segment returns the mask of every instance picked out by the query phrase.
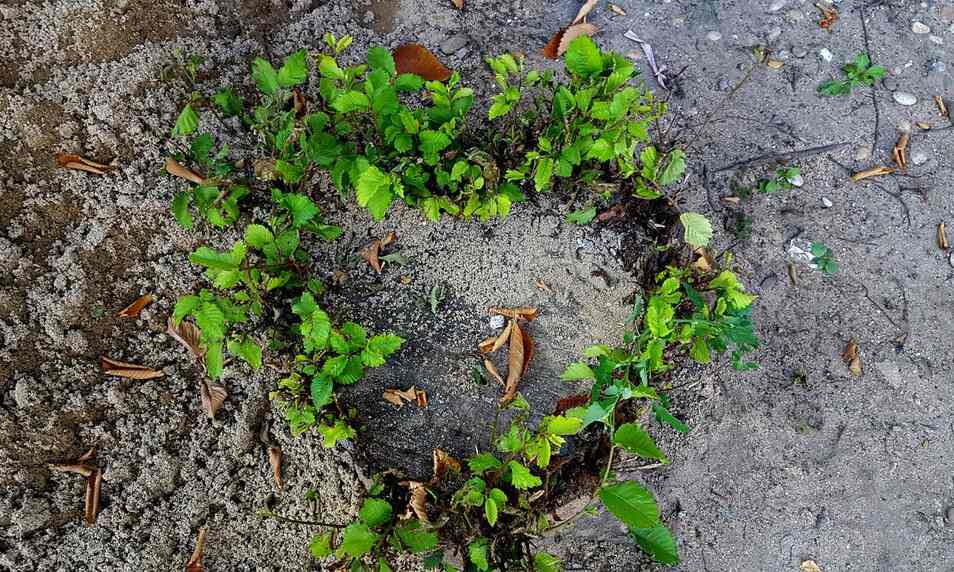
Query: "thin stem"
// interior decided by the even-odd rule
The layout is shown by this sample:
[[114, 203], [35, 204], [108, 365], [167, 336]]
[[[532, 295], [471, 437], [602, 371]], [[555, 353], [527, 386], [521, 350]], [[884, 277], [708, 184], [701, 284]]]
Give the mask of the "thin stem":
[[294, 524], [298, 524], [314, 526], [321, 526], [339, 529], [345, 528], [346, 525], [328, 523], [316, 521], [306, 521], [288, 517], [269, 511], [260, 511], [257, 515], [263, 518], [272, 518], [280, 521]]

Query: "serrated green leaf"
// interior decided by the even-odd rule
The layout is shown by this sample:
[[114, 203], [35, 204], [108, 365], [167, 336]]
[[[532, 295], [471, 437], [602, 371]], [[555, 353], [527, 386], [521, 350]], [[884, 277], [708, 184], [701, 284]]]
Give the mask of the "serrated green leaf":
[[279, 88], [279, 82], [277, 73], [269, 62], [261, 58], [256, 58], [252, 65], [252, 76], [260, 91], [267, 95], [275, 95]]
[[484, 509], [485, 517], [487, 521], [491, 526], [495, 525], [498, 519], [498, 509], [497, 504], [495, 500], [491, 498], [486, 498], [484, 502]]
[[400, 91], [407, 92], [419, 91], [423, 86], [423, 80], [421, 77], [411, 73], [403, 73], [398, 76], [395, 81], [395, 88]]
[[650, 528], [630, 528], [631, 533], [642, 550], [651, 556], [658, 562], [662, 564], [672, 566], [679, 563], [678, 549], [675, 540], [667, 527], [660, 523]]
[[359, 176], [356, 186], [358, 203], [367, 208], [375, 220], [383, 219], [394, 197], [392, 190], [392, 180], [390, 175], [384, 173], [375, 166], [370, 166]]
[[338, 441], [355, 438], [356, 432], [352, 427], [338, 418], [333, 425], [327, 425], [323, 424], [318, 426], [318, 430], [323, 435], [323, 440], [322, 444], [324, 448], [332, 448], [336, 445]]
[[433, 549], [438, 543], [438, 538], [437, 533], [425, 530], [417, 519], [411, 519], [396, 527], [395, 532], [400, 541], [407, 547], [410, 552], [415, 554], [427, 551]]
[[229, 340], [227, 345], [229, 352], [240, 357], [255, 369], [260, 369], [262, 365], [262, 348], [249, 338], [241, 341], [233, 340]]
[[220, 378], [224, 370], [224, 359], [222, 343], [209, 343], [204, 358], [208, 376], [214, 380]]
[[527, 490], [542, 485], [542, 480], [537, 476], [532, 474], [528, 468], [516, 461], [510, 461], [509, 465], [511, 472], [511, 483], [517, 490]]
[[198, 115], [191, 104], [187, 104], [181, 111], [177, 118], [175, 125], [172, 131], [172, 137], [179, 137], [188, 135], [196, 131], [198, 127], [199, 119]]
[[638, 425], [634, 423], [627, 423], [620, 426], [616, 431], [613, 437], [614, 443], [622, 447], [629, 452], [645, 458], [656, 459], [664, 463], [669, 463], [667, 456], [658, 448], [650, 435]]
[[674, 149], [669, 155], [666, 166], [659, 175], [659, 185], [666, 186], [676, 182], [681, 179], [685, 170], [685, 152], [680, 149]]
[[351, 356], [348, 361], [348, 364], [344, 371], [337, 377], [337, 383], [348, 385], [355, 383], [363, 377], [364, 373], [364, 365], [360, 356]]
[[328, 532], [313, 536], [309, 545], [309, 550], [312, 556], [317, 559], [320, 559], [330, 555], [333, 551], [331, 544], [332, 540], [332, 533]]
[[392, 506], [387, 501], [376, 498], [367, 498], [364, 502], [359, 512], [359, 519], [372, 528], [380, 526], [390, 522], [393, 514]]
[[677, 431], [682, 433], [686, 433], [689, 431], [689, 427], [684, 423], [670, 413], [668, 409], [659, 403], [653, 403], [653, 411], [656, 419], [670, 426]]
[[561, 561], [553, 555], [541, 552], [534, 555], [533, 560], [533, 572], [562, 572], [563, 568]]
[[339, 556], [359, 557], [369, 552], [379, 539], [378, 535], [371, 530], [368, 525], [362, 522], [354, 522], [348, 526], [343, 530], [341, 543], [336, 552]]
[[187, 295], [178, 299], [175, 305], [173, 313], [173, 320], [176, 325], [180, 324], [184, 317], [192, 313], [201, 303], [199, 296], [193, 295]]
[[203, 301], [194, 313], [196, 324], [202, 333], [203, 337], [206, 341], [214, 342], [222, 340], [225, 334], [225, 314], [217, 303], [209, 301]]
[[595, 206], [591, 206], [585, 209], [575, 211], [568, 214], [566, 218], [567, 222], [582, 225], [589, 224], [595, 217], [597, 213], [597, 210]]
[[468, 558], [471, 564], [478, 570], [482, 572], [488, 571], [490, 567], [488, 560], [489, 546], [488, 540], [484, 538], [479, 538], [468, 544]]
[[595, 373], [590, 366], [582, 362], [574, 362], [569, 365], [561, 375], [561, 379], [565, 381], [588, 380], [595, 380], [596, 378]]
[[370, 106], [370, 100], [366, 94], [356, 91], [348, 91], [340, 94], [335, 98], [331, 107], [340, 113], [350, 113], [356, 111], [368, 111]]
[[227, 117], [240, 115], [242, 113], [244, 106], [242, 99], [231, 90], [226, 88], [219, 91], [215, 94], [211, 98], [214, 105], [219, 108], [222, 113]]
[[296, 228], [300, 228], [315, 218], [320, 211], [312, 199], [304, 195], [295, 193], [288, 193], [283, 196], [282, 203], [292, 216], [293, 220], [293, 224]]
[[192, 198], [192, 193], [184, 191], [175, 194], [172, 204], [172, 211], [175, 218], [181, 227], [187, 230], [193, 228], [193, 218], [189, 210], [189, 208]]
[[258, 224], [250, 224], [245, 228], [244, 239], [247, 244], [260, 250], [265, 245], [274, 241], [274, 235], [269, 229], [262, 225]]
[[380, 69], [386, 71], [389, 76], [394, 76], [396, 72], [394, 59], [389, 51], [385, 48], [376, 46], [369, 49], [367, 53], [367, 57], [368, 63], [373, 70]]
[[399, 349], [403, 344], [405, 340], [399, 336], [392, 334], [380, 334], [372, 337], [367, 343], [367, 349], [383, 356], [387, 357]]
[[713, 235], [713, 230], [710, 222], [706, 217], [698, 213], [690, 212], [680, 214], [680, 221], [684, 229], [684, 241], [692, 246], [703, 247], [708, 245]]
[[573, 417], [557, 416], [547, 416], [542, 423], [542, 430], [552, 435], [566, 436], [578, 434], [583, 426], [581, 420]]
[[536, 168], [534, 175], [534, 184], [536, 192], [541, 192], [549, 187], [553, 172], [554, 164], [553, 160], [550, 158], [542, 158], [537, 161]]
[[571, 41], [564, 56], [565, 66], [570, 74], [585, 78], [592, 76], [601, 72], [603, 68], [603, 59], [599, 49], [590, 37], [586, 35], [582, 35]]
[[626, 481], [616, 484], [604, 486], [600, 489], [599, 494], [600, 499], [609, 511], [630, 528], [650, 528], [655, 526], [659, 520], [658, 508], [656, 502], [651, 493], [634, 481]]
[[477, 475], [481, 475], [487, 471], [497, 469], [502, 466], [501, 462], [491, 453], [482, 453], [468, 459], [468, 466], [471, 472]]
[[284, 87], [292, 87], [301, 84], [306, 80], [308, 75], [307, 52], [304, 50], [299, 50], [285, 58], [283, 65], [278, 71], [277, 80], [280, 85]]
[[318, 376], [312, 379], [310, 386], [310, 396], [312, 401], [312, 405], [315, 407], [316, 411], [320, 411], [323, 407], [331, 402], [334, 384], [331, 379], [324, 376]]

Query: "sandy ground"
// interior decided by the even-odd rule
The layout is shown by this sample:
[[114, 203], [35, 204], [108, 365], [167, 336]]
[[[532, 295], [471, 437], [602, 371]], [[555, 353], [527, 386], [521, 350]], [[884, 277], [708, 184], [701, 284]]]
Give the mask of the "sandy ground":
[[[311, 435], [294, 440], [266, 398], [276, 375], [233, 366], [226, 372], [230, 398], [214, 423], [202, 416], [190, 360], [162, 331], [174, 299], [202, 282], [185, 257], [199, 243], [226, 244], [236, 236], [178, 230], [167, 209], [178, 184], [160, 172], [168, 131], [184, 92], [159, 78], [177, 51], [204, 56], [201, 86], [248, 85], [247, 63], [259, 53], [275, 59], [301, 46], [317, 46], [324, 31], [355, 35], [354, 52], [416, 40], [432, 48], [485, 98], [493, 91], [481, 57], [510, 49], [534, 54], [579, 8], [575, 1], [469, 0], [462, 13], [444, 1], [95, 0], [7, 1], [0, 4], [0, 567], [13, 570], [181, 570], [200, 526], [211, 527], [206, 562], [209, 570], [318, 570], [307, 553], [307, 528], [257, 519], [259, 507], [305, 518], [314, 509], [303, 495], [317, 491], [321, 517], [341, 522], [353, 513], [361, 492], [358, 465], [397, 465], [412, 473], [425, 472], [434, 445], [462, 454], [481, 442], [482, 424], [499, 390], [472, 382], [473, 344], [492, 330], [485, 309], [490, 304], [538, 304], [544, 313], [533, 326], [540, 359], [524, 386], [531, 402], [542, 407], [567, 390], [555, 375], [583, 346], [617, 336], [634, 283], [621, 262], [637, 245], [610, 229], [576, 227], [563, 222], [565, 208], [547, 197], [522, 206], [505, 222], [426, 224], [416, 212], [398, 209], [377, 225], [355, 205], [324, 201], [329, 218], [347, 229], [342, 241], [315, 248], [324, 278], [340, 269], [349, 279], [331, 298], [342, 315], [414, 340], [394, 361], [345, 396], [358, 408], [369, 437], [328, 452]], [[707, 214], [717, 226], [716, 251], [730, 250], [749, 287], [760, 295], [754, 317], [765, 346], [756, 354], [760, 370], [740, 375], [724, 365], [683, 369], [672, 380], [676, 410], [693, 428], [686, 436], [656, 427], [654, 432], [674, 462], [666, 468], [643, 471], [627, 459], [619, 470], [651, 485], [681, 545], [683, 571], [795, 571], [809, 557], [827, 571], [949, 571], [954, 569], [954, 398], [950, 333], [954, 268], [934, 240], [938, 222], [954, 225], [954, 128], [938, 114], [932, 96], [954, 97], [947, 45], [954, 41], [954, 8], [939, 2], [838, 2], [841, 17], [831, 32], [821, 29], [815, 3], [795, 0], [619, 2], [625, 17], [600, 6], [591, 15], [600, 45], [646, 59], [624, 32], [634, 30], [677, 77], [671, 101], [675, 126], [691, 143], [689, 181], [679, 195], [682, 207]], [[581, 523], [551, 544], [566, 558], [568, 570], [607, 571], [653, 570], [611, 519], [599, 517]], [[718, 200], [772, 172], [768, 163], [721, 170], [739, 160], [842, 142], [839, 150], [799, 157], [804, 186], [743, 201], [741, 212], [751, 219], [751, 237], [732, 233], [741, 211]], [[82, 525], [83, 480], [46, 470], [46, 463], [74, 460], [91, 446], [104, 470], [103, 509], [94, 527]], [[869, 44], [872, 59], [889, 70], [884, 81], [843, 98], [820, 98], [814, 89]], [[789, 280], [787, 247], [793, 238], [819, 240], [832, 248], [841, 268], [832, 279], [796, 262], [797, 285]], [[851, 183], [850, 172], [889, 162], [897, 133], [921, 121], [934, 129], [913, 128], [910, 170], [871, 182]], [[393, 229], [410, 264], [375, 274], [356, 256], [365, 243]], [[103, 378], [96, 360], [103, 354], [163, 369], [160, 381], [132, 382]], [[118, 164], [105, 178], [54, 169], [58, 150]], [[413, 384], [429, 391], [431, 407], [395, 409], [379, 399], [382, 388]], [[275, 491], [265, 453], [270, 444], [284, 449], [287, 486]], [[853, 336], [861, 348], [864, 375], [853, 378], [838, 355]], [[159, 299], [135, 320], [115, 318], [117, 311], [147, 290]], [[758, 67], [745, 82], [755, 45], [768, 45], [782, 68]], [[434, 284], [448, 292], [435, 314], [426, 299]], [[912, 107], [896, 103], [896, 90], [916, 96]], [[717, 108], [713, 122], [697, 136], [695, 129]]]

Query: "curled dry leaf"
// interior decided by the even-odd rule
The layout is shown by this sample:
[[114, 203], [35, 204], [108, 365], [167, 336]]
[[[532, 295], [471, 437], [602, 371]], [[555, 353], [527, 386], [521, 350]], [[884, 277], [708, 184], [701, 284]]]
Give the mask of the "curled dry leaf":
[[97, 468], [81, 463], [77, 463], [75, 464], [52, 464], [48, 465], [49, 469], [56, 472], [65, 472], [78, 474], [84, 477], [90, 477]]
[[195, 548], [192, 555], [186, 565], [186, 572], [202, 572], [203, 568], [202, 563], [203, 554], [206, 541], [207, 532], [207, 528], [203, 527], [199, 529], [199, 532]]
[[884, 166], [877, 166], [855, 173], [850, 177], [851, 181], [856, 182], [869, 178], [891, 174], [895, 172], [895, 169]]
[[90, 160], [74, 154], [56, 153], [56, 159], [57, 165], [62, 168], [84, 171], [99, 175], [103, 175], [115, 168], [115, 167]]
[[483, 340], [478, 344], [478, 348], [481, 353], [489, 353], [493, 347], [497, 340], [498, 336], [490, 336]]
[[444, 81], [450, 77], [451, 71], [447, 68], [424, 46], [414, 43], [410, 43], [397, 47], [393, 53], [397, 74], [410, 73], [416, 74], [426, 80], [433, 80]]
[[520, 328], [520, 332], [523, 340], [524, 354], [523, 365], [521, 371], [521, 377], [526, 376], [530, 363], [534, 356], [535, 350], [535, 345], [529, 334], [528, 330], [524, 328]]
[[796, 287], [798, 286], [797, 271], [794, 262], [789, 262], [787, 266], [788, 274], [790, 281], [791, 285]]
[[566, 51], [573, 40], [581, 35], [592, 36], [598, 31], [597, 27], [590, 23], [582, 22], [571, 26], [565, 29], [557, 47], [556, 53], [557, 57], [562, 56]]
[[433, 449], [432, 453], [433, 463], [433, 474], [431, 483], [437, 483], [443, 480], [448, 473], [459, 473], [461, 469], [460, 462], [441, 449]]
[[538, 308], [528, 307], [508, 308], [492, 307], [488, 309], [490, 313], [504, 316], [513, 319], [518, 318], [523, 318], [529, 321], [535, 319], [539, 314]]
[[410, 497], [407, 508], [407, 515], [413, 514], [423, 523], [429, 523], [426, 507], [427, 497], [427, 490], [422, 482], [410, 481], [401, 481], [399, 484], [408, 488], [410, 493]]
[[414, 385], [405, 390], [393, 388], [389, 388], [384, 391], [383, 398], [390, 403], [400, 407], [409, 402], [415, 403], [420, 407], [426, 407], [428, 403], [426, 392], [418, 389]]
[[551, 288], [541, 279], [537, 279], [535, 282], [535, 285], [537, 288], [546, 292], [552, 292]]
[[396, 233], [391, 231], [382, 239], [376, 239], [367, 247], [361, 251], [360, 256], [365, 259], [376, 272], [382, 273], [382, 265], [379, 257], [383, 247], [393, 242], [397, 239]]
[[484, 367], [493, 378], [503, 386], [505, 385], [504, 379], [502, 377], [491, 360], [484, 358]]
[[801, 563], [800, 568], [800, 572], [822, 572], [822, 571], [818, 564], [813, 560], [806, 560]]
[[778, 70], [784, 68], [784, 62], [779, 60], [773, 59], [769, 59], [765, 61], [765, 65], [771, 69]]
[[274, 481], [279, 490], [283, 489], [282, 470], [281, 471], [282, 452], [280, 448], [276, 447], [270, 447], [268, 450], [269, 462], [272, 468]]
[[462, 10], [464, 6], [464, 0], [451, 0], [453, 4], [458, 10]]
[[507, 325], [503, 331], [496, 339], [490, 350], [491, 353], [495, 352], [501, 348], [505, 344], [509, 338], [510, 333], [513, 327], [513, 321], [509, 321]]
[[101, 367], [106, 375], [121, 377], [139, 380], [146, 380], [161, 377], [164, 375], [161, 371], [154, 370], [140, 365], [128, 363], [101, 356]]
[[893, 161], [897, 164], [899, 169], [903, 170], [907, 168], [907, 149], [910, 137], [910, 134], [906, 132], [902, 132], [893, 149]]
[[700, 257], [690, 265], [696, 270], [703, 274], [711, 272], [715, 267], [715, 262], [712, 256], [705, 248], [700, 247], [693, 251]]
[[118, 317], [137, 317], [144, 307], [153, 302], [155, 298], [150, 292], [138, 298], [118, 313]]
[[845, 362], [849, 367], [849, 369], [854, 376], [859, 377], [862, 373], [862, 369], [859, 351], [859, 347], [856, 340], [853, 337], [848, 343], [842, 357]]
[[934, 99], [939, 111], [940, 115], [944, 117], [950, 117], [949, 112], [944, 100], [941, 96], [934, 96]]
[[611, 11], [620, 16], [626, 16], [626, 12], [619, 6], [613, 3], [609, 3], [609, 7]]
[[307, 105], [306, 101], [298, 88], [297, 87], [292, 90], [292, 96], [293, 110], [297, 119], [305, 115], [307, 111]]
[[937, 231], [937, 236], [938, 246], [943, 250], [947, 250], [950, 248], [948, 240], [946, 234], [945, 223], [941, 222], [938, 226]]
[[814, 5], [819, 9], [822, 14], [822, 18], [819, 22], [819, 26], [824, 29], [831, 31], [839, 16], [837, 11], [834, 7], [822, 5], [821, 3]]
[[85, 462], [94, 458], [95, 456], [95, 448], [90, 448], [89, 450], [80, 457], [79, 456], [78, 462]]
[[505, 386], [505, 392], [501, 399], [501, 404], [508, 404], [516, 395], [517, 391], [524, 367], [525, 355], [524, 337], [522, 329], [517, 321], [513, 321], [513, 327], [511, 328], [509, 352], [508, 357], [508, 374]]
[[165, 170], [171, 175], [179, 177], [200, 185], [204, 183], [204, 178], [195, 172], [183, 166], [171, 157], [167, 157], [165, 163]]
[[932, 127], [929, 123], [925, 122], [916, 122], [916, 126], [920, 129], [926, 131], [930, 130]]
[[207, 349], [201, 342], [201, 332], [197, 326], [190, 322], [183, 321], [177, 327], [171, 316], [167, 322], [167, 328], [166, 333], [178, 342], [194, 356], [200, 363]]
[[559, 48], [564, 35], [569, 27], [564, 27], [555, 33], [544, 47], [541, 54], [546, 58], [556, 60], [559, 56]]
[[583, 6], [579, 10], [575, 18], [572, 22], [572, 24], [576, 24], [582, 21], [589, 14], [591, 10], [595, 7], [599, 0], [587, 0]]
[[96, 468], [93, 473], [87, 477], [87, 484], [85, 500], [85, 507], [84, 516], [86, 524], [90, 526], [94, 524], [98, 515], [100, 508], [100, 500], [102, 481], [102, 471]]
[[225, 388], [220, 382], [203, 378], [199, 383], [200, 387], [200, 392], [201, 406], [203, 410], [209, 418], [213, 418], [226, 399], [228, 394]]

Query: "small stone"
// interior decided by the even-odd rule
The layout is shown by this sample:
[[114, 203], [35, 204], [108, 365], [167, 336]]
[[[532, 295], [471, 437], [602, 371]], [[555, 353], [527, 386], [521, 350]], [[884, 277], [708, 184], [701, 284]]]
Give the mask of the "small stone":
[[916, 152], [911, 155], [911, 162], [915, 165], [921, 165], [927, 162], [928, 158], [926, 154], [922, 152]]
[[938, 45], [943, 45], [943, 39], [939, 36], [933, 35], [929, 35], [929, 40]]
[[466, 35], [458, 34], [445, 39], [440, 45], [440, 50], [446, 55], [452, 55], [464, 47], [469, 43], [469, 39]]
[[856, 161], [862, 161], [870, 158], [872, 153], [872, 149], [870, 145], [864, 144], [866, 145], [861, 145], [856, 148], [853, 157]]
[[707, 33], [706, 37], [709, 41], [716, 42], [722, 39], [722, 35], [720, 32], [716, 31], [709, 31], [711, 32]]
[[721, 77], [718, 81], [716, 86], [718, 91], [724, 92], [729, 90], [730, 84], [727, 78]]
[[504, 316], [500, 315], [495, 315], [490, 318], [490, 327], [495, 330], [502, 328], [504, 326], [505, 320]]
[[775, 13], [780, 11], [786, 4], [788, 0], [774, 0], [769, 6], [767, 10], [770, 13]]
[[946, 70], [946, 65], [944, 61], [940, 60], [932, 60], [927, 67], [929, 73], [944, 73]]
[[786, 12], [784, 16], [786, 20], [792, 23], [797, 23], [801, 22], [804, 18], [804, 13], [800, 10], [794, 9]]
[[906, 133], [910, 134], [913, 130], [912, 125], [909, 121], [905, 120], [901, 120], [897, 126], [899, 133]]
[[819, 52], [819, 56], [826, 62], [831, 62], [833, 58], [832, 52], [826, 48], [822, 48]]
[[804, 58], [808, 54], [808, 50], [801, 47], [792, 47], [792, 54], [797, 58]]
[[823, 207], [827, 209], [828, 208], [832, 208], [833, 204], [831, 200], [824, 196], [821, 200]]
[[893, 96], [894, 100], [899, 104], [905, 106], [912, 106], [916, 104], [918, 100], [916, 96], [908, 92], [900, 91], [894, 91]]
[[788, 181], [793, 187], [799, 188], [804, 185], [804, 181], [800, 173], [788, 179]]
[[928, 26], [921, 22], [917, 21], [913, 22], [911, 27], [912, 31], [916, 34], [929, 34], [931, 30]]
[[949, 506], [945, 512], [944, 518], [946, 525], [950, 527], [954, 527], [954, 506]]
[[766, 38], [768, 43], [772, 43], [780, 37], [782, 31], [780, 27], [776, 26], [771, 28], [767, 34]]

